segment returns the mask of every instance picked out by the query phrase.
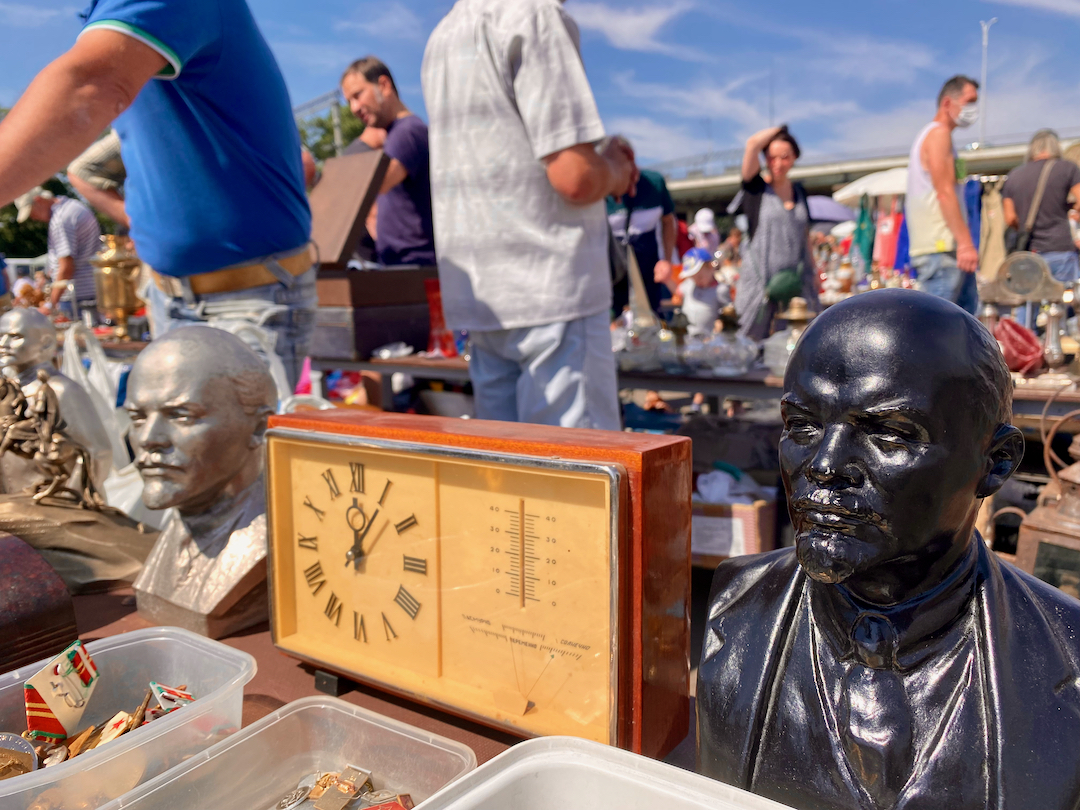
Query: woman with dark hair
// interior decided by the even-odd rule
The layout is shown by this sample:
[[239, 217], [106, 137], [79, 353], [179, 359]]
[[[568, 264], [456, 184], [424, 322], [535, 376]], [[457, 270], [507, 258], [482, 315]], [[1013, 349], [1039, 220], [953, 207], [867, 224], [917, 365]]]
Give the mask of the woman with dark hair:
[[[806, 192], [800, 184], [791, 182], [788, 175], [800, 155], [798, 143], [784, 125], [763, 130], [748, 138], [742, 169], [742, 211], [747, 215], [749, 246], [743, 250], [743, 259], [736, 290], [735, 306], [740, 320], [740, 332], [756, 340], [762, 340], [770, 334], [773, 318], [792, 297], [800, 296], [806, 299], [811, 310], [818, 311], [818, 280], [809, 245], [809, 215]], [[768, 181], [762, 175], [761, 154], [765, 156]]]

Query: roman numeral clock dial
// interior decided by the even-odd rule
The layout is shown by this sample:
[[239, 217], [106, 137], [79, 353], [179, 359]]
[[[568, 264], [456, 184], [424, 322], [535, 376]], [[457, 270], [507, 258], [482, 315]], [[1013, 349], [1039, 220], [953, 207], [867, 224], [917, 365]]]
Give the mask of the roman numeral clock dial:
[[293, 459], [291, 498], [294, 530], [291, 552], [295, 558], [296, 630], [324, 651], [334, 648], [362, 655], [364, 660], [382, 663], [390, 674], [394, 666], [438, 676], [440, 655], [438, 578], [435, 564], [439, 551], [433, 493], [434, 471], [430, 462], [343, 450], [328, 456]]

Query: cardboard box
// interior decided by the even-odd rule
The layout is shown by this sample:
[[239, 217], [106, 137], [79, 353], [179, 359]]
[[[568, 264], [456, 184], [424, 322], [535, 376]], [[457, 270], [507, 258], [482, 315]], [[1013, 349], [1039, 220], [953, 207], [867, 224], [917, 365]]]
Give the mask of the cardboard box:
[[692, 509], [692, 565], [712, 568], [728, 557], [764, 552], [775, 549], [777, 506], [775, 501], [758, 500], [751, 504], [713, 504], [694, 502]]

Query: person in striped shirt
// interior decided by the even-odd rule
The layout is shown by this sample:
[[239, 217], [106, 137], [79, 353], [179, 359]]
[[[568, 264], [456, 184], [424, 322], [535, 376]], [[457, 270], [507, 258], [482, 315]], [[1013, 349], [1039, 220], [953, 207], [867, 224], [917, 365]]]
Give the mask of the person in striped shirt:
[[56, 310], [69, 280], [74, 280], [75, 297], [80, 309], [94, 310], [95, 298], [94, 272], [90, 260], [100, 249], [100, 227], [92, 211], [80, 201], [64, 196], [56, 196], [39, 186], [16, 199], [17, 221], [21, 223], [29, 219], [48, 223], [48, 253], [47, 270], [52, 282], [51, 298], [43, 305], [43, 310]]

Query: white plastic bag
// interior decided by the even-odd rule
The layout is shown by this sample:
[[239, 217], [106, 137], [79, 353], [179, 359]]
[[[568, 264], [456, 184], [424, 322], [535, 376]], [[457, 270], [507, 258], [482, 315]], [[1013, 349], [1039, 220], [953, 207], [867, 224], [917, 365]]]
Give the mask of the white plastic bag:
[[268, 368], [277, 388], [279, 404], [294, 393], [289, 385], [283, 362], [276, 352], [277, 333], [246, 320], [218, 318], [204, 325], [224, 330], [239, 338], [267, 363]]
[[[131, 461], [125, 442], [125, 437], [130, 424], [127, 414], [116, 407], [121, 369], [119, 365], [110, 362], [93, 332], [81, 323], [74, 323], [66, 332], [64, 343], [61, 372], [78, 384], [86, 391], [109, 435], [113, 453], [113, 469], [118, 470], [127, 466]], [[90, 362], [89, 373], [83, 365], [79, 345], [80, 337], [84, 343]]]

